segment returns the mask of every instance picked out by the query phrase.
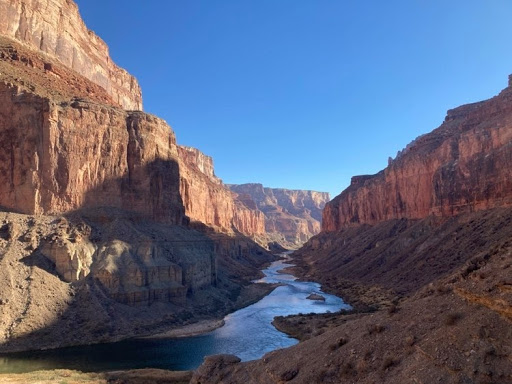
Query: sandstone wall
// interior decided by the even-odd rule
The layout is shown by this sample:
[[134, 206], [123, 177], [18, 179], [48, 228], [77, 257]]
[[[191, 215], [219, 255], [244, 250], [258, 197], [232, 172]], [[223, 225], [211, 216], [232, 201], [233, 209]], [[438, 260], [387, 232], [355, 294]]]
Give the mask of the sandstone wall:
[[105, 89], [111, 96], [114, 102], [128, 110], [142, 110], [142, 99], [140, 86], [135, 78], [114, 63], [109, 56], [108, 46], [102, 40], [86, 27], [79, 13], [77, 5], [70, 0], [0, 0], [0, 34], [15, 39], [31, 48], [45, 53]]
[[441, 126], [429, 134], [419, 137], [392, 161], [387, 168], [375, 175], [355, 177], [348, 188], [326, 205], [323, 214], [323, 231], [335, 231], [348, 226], [364, 223], [373, 224], [381, 221], [401, 218], [418, 219], [429, 215], [448, 216], [497, 207], [512, 205], [512, 89], [509, 87], [493, 98], [483, 102], [463, 106], [449, 111], [445, 120]]
[[178, 146], [179, 159], [181, 176], [180, 189], [187, 216], [192, 220], [200, 222], [226, 233], [235, 230], [252, 237], [265, 234], [264, 216], [262, 212], [247, 206], [241, 201], [237, 200], [235, 195], [215, 176], [211, 157], [206, 156], [194, 148]]
[[195, 168], [199, 172], [208, 178], [212, 183], [216, 184], [220, 184], [223, 182], [215, 175], [213, 161], [212, 157], [206, 155], [197, 149], [196, 148], [180, 145], [179, 144], [178, 149], [179, 155], [183, 162], [189, 166]]
[[184, 221], [184, 211], [179, 189], [179, 171], [174, 133], [163, 120], [140, 112], [126, 112], [118, 108], [82, 101], [55, 103], [48, 99], [27, 92], [15, 85], [0, 83], [0, 103], [2, 110], [0, 117], [0, 205], [12, 210], [29, 214], [59, 214], [86, 207], [109, 206], [137, 211], [159, 221], [180, 224]]

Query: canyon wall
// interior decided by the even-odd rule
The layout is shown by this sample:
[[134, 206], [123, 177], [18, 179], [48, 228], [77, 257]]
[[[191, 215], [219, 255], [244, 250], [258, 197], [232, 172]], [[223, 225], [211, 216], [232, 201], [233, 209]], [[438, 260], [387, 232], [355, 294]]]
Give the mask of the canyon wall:
[[86, 27], [80, 16], [77, 5], [71, 0], [0, 0], [0, 34], [16, 40], [35, 50], [45, 53], [76, 72], [104, 88], [116, 104], [127, 110], [142, 110], [142, 99], [141, 90], [136, 79], [123, 69], [117, 66], [110, 58], [108, 46], [96, 35]]
[[179, 188], [179, 172], [174, 134], [163, 120], [140, 112], [127, 112], [118, 108], [85, 101], [55, 102], [51, 99], [27, 92], [21, 86], [0, 83], [0, 101], [4, 118], [0, 119], [1, 142], [0, 149], [0, 205], [15, 211], [28, 214], [60, 214], [82, 208], [105, 206], [123, 208], [142, 213], [156, 220], [182, 225], [185, 219]]
[[323, 213], [322, 230], [328, 232], [336, 231], [349, 226], [363, 224], [374, 224], [385, 220], [405, 218], [417, 219], [432, 215], [447, 217], [462, 213], [512, 205], [512, 152], [512, 89], [510, 85], [497, 96], [482, 102], [462, 106], [449, 111], [442, 125], [431, 133], [421, 136], [408, 146], [382, 171], [375, 175], [359, 176], [353, 178], [350, 186], [326, 206]]
[[179, 159], [181, 176], [180, 183], [180, 189], [187, 215], [193, 221], [201, 222], [222, 232], [229, 233], [236, 231], [252, 237], [257, 237], [265, 234], [265, 225], [263, 213], [252, 207], [246, 206], [243, 202], [236, 199], [234, 194], [215, 176], [213, 169], [213, 162], [211, 157], [205, 155], [197, 149], [183, 146], [178, 146]]
[[265, 228], [269, 241], [275, 241], [284, 246], [294, 248], [301, 245], [314, 235], [320, 232], [321, 213], [324, 206], [329, 200], [329, 194], [324, 192], [267, 188], [260, 184], [251, 183], [239, 185], [229, 185], [230, 189], [238, 194], [238, 200], [243, 201], [245, 205], [254, 207], [262, 211], [265, 216]]

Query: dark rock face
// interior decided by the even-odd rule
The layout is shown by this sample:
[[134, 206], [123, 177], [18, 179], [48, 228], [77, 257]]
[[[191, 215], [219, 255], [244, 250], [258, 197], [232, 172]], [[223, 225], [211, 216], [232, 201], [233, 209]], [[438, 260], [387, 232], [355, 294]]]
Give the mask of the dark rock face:
[[274, 241], [284, 246], [295, 248], [301, 245], [320, 231], [321, 210], [329, 200], [329, 194], [324, 192], [270, 188], [266, 188], [259, 184], [244, 184], [240, 185], [229, 185], [230, 190], [238, 194], [238, 199], [244, 202], [246, 206], [256, 207], [265, 214], [265, 228], [270, 243]]
[[512, 171], [510, 166], [512, 158], [512, 88], [506, 88], [498, 96], [482, 102], [466, 105], [449, 111], [443, 124], [431, 133], [421, 136], [413, 142], [392, 161], [387, 168], [375, 175], [354, 177], [350, 186], [326, 206], [323, 213], [322, 230], [328, 232], [336, 231], [349, 226], [363, 224], [374, 224], [385, 220], [405, 218], [418, 219], [431, 215], [446, 217], [462, 213], [512, 205]]

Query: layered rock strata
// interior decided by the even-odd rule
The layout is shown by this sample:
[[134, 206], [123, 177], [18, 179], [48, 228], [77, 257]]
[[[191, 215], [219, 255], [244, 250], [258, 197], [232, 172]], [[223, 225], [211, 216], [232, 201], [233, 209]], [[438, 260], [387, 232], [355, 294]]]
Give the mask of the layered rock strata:
[[108, 47], [104, 41], [86, 27], [80, 16], [77, 5], [71, 0], [0, 0], [0, 34], [14, 39], [32, 49], [46, 54], [106, 90], [116, 104], [127, 110], [142, 110], [142, 101], [141, 90], [136, 79], [123, 69], [117, 66], [110, 57]]
[[5, 118], [0, 119], [0, 129], [3, 133], [0, 151], [0, 205], [12, 210], [28, 214], [60, 214], [85, 207], [108, 206], [128, 209], [146, 214], [153, 219], [180, 225], [185, 220], [183, 204], [179, 190], [179, 174], [175, 137], [167, 124], [156, 117], [138, 112], [126, 112], [120, 109], [83, 100], [73, 100], [60, 102], [28, 92], [21, 85], [0, 83], [0, 98]]
[[374, 224], [385, 220], [405, 218], [417, 219], [432, 215], [447, 217], [461, 213], [512, 205], [512, 169], [507, 165], [511, 163], [512, 153], [512, 89], [510, 85], [497, 96], [485, 101], [462, 106], [449, 111], [442, 125], [430, 133], [419, 137], [392, 161], [387, 168], [375, 175], [354, 177], [350, 186], [326, 206], [323, 213], [322, 230], [328, 232], [336, 231], [351, 225]]
[[203, 154], [198, 149], [182, 146], [178, 146], [179, 159], [181, 176], [180, 181], [180, 191], [184, 202], [185, 212], [191, 220], [203, 223], [225, 233], [231, 233], [235, 231], [254, 238], [262, 237], [265, 233], [265, 223], [263, 213], [254, 207], [248, 206], [242, 201], [236, 199], [236, 195], [231, 192], [214, 173], [212, 158]]
[[265, 188], [262, 184], [252, 183], [239, 185], [229, 185], [230, 189], [237, 194], [238, 200], [242, 201], [246, 206], [254, 207], [262, 211], [265, 216], [265, 229], [268, 239], [290, 248], [295, 248], [301, 245], [314, 235], [320, 232], [321, 213], [324, 206], [329, 200], [329, 194], [324, 192], [270, 188]]

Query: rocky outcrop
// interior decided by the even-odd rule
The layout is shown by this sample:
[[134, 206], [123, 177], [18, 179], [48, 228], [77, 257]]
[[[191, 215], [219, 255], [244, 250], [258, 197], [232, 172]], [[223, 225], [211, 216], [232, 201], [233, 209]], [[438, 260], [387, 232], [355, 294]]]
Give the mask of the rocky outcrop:
[[56, 231], [50, 236], [46, 238], [41, 242], [40, 249], [42, 254], [52, 261], [55, 265], [56, 271], [61, 278], [67, 282], [74, 282], [83, 279], [89, 274], [91, 266], [93, 262], [93, 256], [96, 251], [96, 247], [89, 239], [91, 229], [86, 225], [82, 225], [70, 227], [65, 220], [62, 220]]
[[180, 159], [188, 166], [194, 168], [201, 174], [207, 177], [212, 183], [217, 184], [222, 184], [222, 181], [215, 175], [213, 161], [212, 157], [206, 155], [199, 150], [195, 148], [186, 146], [179, 145], [178, 148]]
[[96, 35], [86, 27], [80, 16], [77, 5], [71, 0], [0, 0], [0, 34], [19, 41], [32, 49], [37, 50], [56, 60], [105, 89], [115, 103], [127, 110], [142, 110], [142, 101], [141, 90], [136, 79], [113, 62], [109, 55], [108, 46]]
[[322, 230], [328, 232], [335, 231], [352, 225], [373, 224], [386, 220], [403, 218], [417, 219], [432, 215], [447, 217], [461, 213], [512, 205], [512, 148], [512, 89], [510, 85], [497, 96], [485, 101], [460, 107], [449, 111], [443, 124], [431, 133], [419, 137], [392, 161], [387, 168], [375, 175], [354, 177], [348, 188], [326, 205], [323, 213]]
[[265, 228], [269, 241], [273, 241], [287, 247], [295, 248], [301, 245], [314, 235], [320, 232], [321, 213], [324, 206], [329, 200], [329, 194], [324, 192], [267, 188], [260, 184], [229, 185], [230, 189], [237, 194], [237, 199], [249, 207], [253, 207], [262, 211], [265, 216]]

